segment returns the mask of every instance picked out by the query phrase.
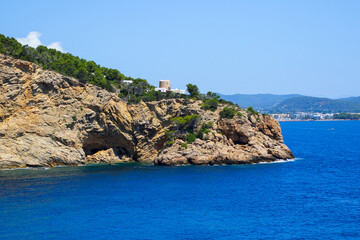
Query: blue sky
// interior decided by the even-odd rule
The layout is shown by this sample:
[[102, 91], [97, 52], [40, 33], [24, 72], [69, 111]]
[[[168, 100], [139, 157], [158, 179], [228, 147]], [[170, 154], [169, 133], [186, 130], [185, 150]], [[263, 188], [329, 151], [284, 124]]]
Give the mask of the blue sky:
[[173, 87], [184, 88], [187, 83], [197, 84], [202, 92], [213, 91], [225, 94], [244, 93], [263, 93], [286, 94], [291, 93], [334, 98], [360, 95], [360, 1], [354, 0], [340, 1], [320, 0], [276, 1], [241, 0], [203, 1], [139, 1], [135, 0], [127, 1], [21, 1], [0, 1], [0, 33], [17, 38], [25, 38], [32, 30], [41, 33], [40, 40], [43, 45], [61, 46], [64, 50], [88, 60], [93, 60], [101, 65], [117, 69], [126, 75], [144, 78], [154, 85], [161, 79], [170, 79]]

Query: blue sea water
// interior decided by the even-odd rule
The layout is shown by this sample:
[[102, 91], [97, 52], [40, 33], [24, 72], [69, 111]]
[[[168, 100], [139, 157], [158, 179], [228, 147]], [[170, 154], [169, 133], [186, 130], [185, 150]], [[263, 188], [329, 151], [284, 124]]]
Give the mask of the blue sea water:
[[360, 121], [335, 121], [331, 122], [281, 122], [285, 142], [295, 154], [296, 160], [283, 163], [262, 164], [235, 166], [195, 166], [167, 167], [133, 164], [72, 167], [60, 167], [49, 169], [25, 169], [0, 171], [0, 239], [360, 239]]

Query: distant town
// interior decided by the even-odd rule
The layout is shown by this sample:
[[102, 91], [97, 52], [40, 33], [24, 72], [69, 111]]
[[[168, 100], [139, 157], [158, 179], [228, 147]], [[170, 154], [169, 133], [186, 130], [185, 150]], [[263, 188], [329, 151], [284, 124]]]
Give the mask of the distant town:
[[314, 113], [298, 112], [300, 113], [292, 114], [281, 113], [279, 114], [269, 114], [273, 117], [278, 121], [299, 121], [320, 120], [360, 120], [360, 114], [358, 113]]
[[291, 114], [282, 114], [284, 113], [278, 114], [269, 114], [277, 120], [280, 121], [285, 121], [304, 120], [328, 120], [333, 119], [334, 115], [333, 113], [311, 113], [299, 112], [301, 113]]
[[244, 108], [252, 106], [257, 112], [269, 114], [279, 121], [320, 120], [360, 120], [360, 96], [335, 99], [305, 96], [297, 94], [287, 94], [283, 95], [269, 94], [240, 94], [226, 95], [218, 93], [221, 98], [235, 103]]

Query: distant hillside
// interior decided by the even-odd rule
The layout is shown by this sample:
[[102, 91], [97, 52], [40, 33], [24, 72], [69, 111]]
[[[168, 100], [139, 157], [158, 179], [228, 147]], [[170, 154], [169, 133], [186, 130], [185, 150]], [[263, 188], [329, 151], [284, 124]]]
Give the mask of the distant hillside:
[[341, 98], [337, 100], [339, 100], [348, 101], [356, 103], [360, 103], [360, 95], [359, 97], [355, 97]]
[[290, 98], [299, 97], [303, 95], [295, 94], [280, 95], [270, 94], [238, 94], [230, 95], [218, 94], [221, 98], [232, 102], [237, 104], [241, 107], [246, 108], [250, 106], [257, 110], [265, 110], [269, 109], [283, 101]]
[[349, 101], [335, 99], [321, 98], [311, 97], [301, 96], [303, 97], [298, 97], [287, 99], [278, 104], [270, 109], [269, 108], [269, 112], [274, 113], [285, 113], [306, 112], [324, 112], [328, 113], [349, 112], [360, 112], [360, 103]]
[[337, 99], [322, 98], [305, 96], [297, 94], [278, 95], [272, 94], [236, 94], [232, 95], [218, 94], [221, 98], [235, 103], [244, 108], [251, 106], [255, 109], [262, 112], [277, 113], [313, 112], [335, 113], [344, 112], [360, 112], [360, 97], [352, 97]]

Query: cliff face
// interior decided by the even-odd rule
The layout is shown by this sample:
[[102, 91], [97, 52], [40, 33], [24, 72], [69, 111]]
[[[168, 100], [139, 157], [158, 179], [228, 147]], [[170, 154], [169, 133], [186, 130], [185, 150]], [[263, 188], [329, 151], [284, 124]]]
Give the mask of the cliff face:
[[[291, 152], [283, 143], [279, 123], [268, 116], [258, 115], [248, 115], [244, 110], [242, 118], [226, 119], [218, 117], [223, 105], [215, 112], [200, 110], [199, 101], [179, 99], [129, 105], [113, 94], [92, 85], [80, 83], [76, 80], [51, 71], [47, 71], [32, 63], [0, 55], [0, 168], [36, 166], [70, 165], [105, 162], [109, 163], [139, 161], [165, 165], [184, 164], [234, 164], [294, 158]], [[201, 123], [210, 121], [214, 123], [210, 133], [206, 134], [202, 140], [198, 139], [192, 144], [188, 144], [187, 148], [181, 146], [182, 140], [176, 140], [172, 146], [165, 148], [167, 137], [165, 132], [176, 128], [170, 118], [198, 113]]]

